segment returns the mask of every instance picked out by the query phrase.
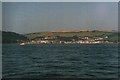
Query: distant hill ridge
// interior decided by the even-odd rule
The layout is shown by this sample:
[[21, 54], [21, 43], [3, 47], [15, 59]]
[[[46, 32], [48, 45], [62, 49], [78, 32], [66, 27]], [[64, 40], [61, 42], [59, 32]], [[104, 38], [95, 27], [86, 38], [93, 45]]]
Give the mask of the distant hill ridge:
[[70, 37], [77, 36], [77, 37], [81, 36], [96, 37], [103, 37], [108, 36], [110, 37], [106, 40], [111, 41], [116, 41], [120, 39], [119, 35], [120, 33], [118, 35], [118, 32], [114, 31], [113, 32], [105, 31], [91, 30], [93, 31], [84, 31], [74, 30], [76, 31], [72, 30], [68, 31], [70, 30], [66, 31], [60, 32], [37, 32], [25, 34], [19, 34], [14, 32], [2, 31], [2, 43], [15, 43], [22, 42], [30, 40], [33, 40], [37, 38], [44, 37], [49, 37], [47, 36], [54, 37], [58, 36], [65, 37]]
[[90, 31], [95, 31], [108, 32], [118, 32], [115, 30], [57, 30], [55, 31], [47, 31], [50, 32], [77, 32]]

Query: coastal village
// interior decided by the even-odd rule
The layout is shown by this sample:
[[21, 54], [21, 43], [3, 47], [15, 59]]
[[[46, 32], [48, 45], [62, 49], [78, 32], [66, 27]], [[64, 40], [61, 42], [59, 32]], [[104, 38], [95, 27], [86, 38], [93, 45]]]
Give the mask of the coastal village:
[[119, 39], [120, 37], [118, 36], [118, 32], [113, 32], [97, 31], [86, 31], [72, 32], [74, 31], [70, 32], [39, 32], [33, 33], [23, 34], [23, 35], [12, 32], [4, 32], [6, 31], [2, 32], [3, 34], [1, 35], [5, 37], [2, 38], [2, 43], [14, 43], [23, 44], [21, 43], [26, 44], [105, 44], [120, 43]]
[[87, 37], [89, 36], [81, 37], [74, 36], [72, 37], [60, 37], [58, 36], [54, 37], [48, 36], [46, 37], [42, 37], [26, 42], [23, 43], [28, 44], [99, 44], [104, 43], [102, 44], [107, 43], [113, 43], [115, 42], [110, 42], [104, 39], [110, 38], [108, 37], [110, 36], [100, 37]]

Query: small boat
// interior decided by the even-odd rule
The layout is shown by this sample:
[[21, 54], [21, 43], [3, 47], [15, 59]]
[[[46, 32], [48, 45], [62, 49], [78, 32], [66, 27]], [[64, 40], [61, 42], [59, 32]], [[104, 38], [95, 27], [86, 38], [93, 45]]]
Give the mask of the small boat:
[[19, 44], [22, 46], [26, 44], [24, 43]]

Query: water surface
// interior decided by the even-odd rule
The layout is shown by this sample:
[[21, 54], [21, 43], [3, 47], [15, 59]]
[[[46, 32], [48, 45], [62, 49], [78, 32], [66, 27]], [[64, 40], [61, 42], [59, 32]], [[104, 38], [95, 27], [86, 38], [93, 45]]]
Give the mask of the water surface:
[[47, 78], [45, 77], [52, 78], [95, 78], [117, 78], [118, 76], [118, 45], [116, 44], [66, 44], [68, 45], [64, 44], [31, 44], [23, 46], [21, 46], [18, 44], [3, 44], [2, 58], [3, 66], [3, 78]]

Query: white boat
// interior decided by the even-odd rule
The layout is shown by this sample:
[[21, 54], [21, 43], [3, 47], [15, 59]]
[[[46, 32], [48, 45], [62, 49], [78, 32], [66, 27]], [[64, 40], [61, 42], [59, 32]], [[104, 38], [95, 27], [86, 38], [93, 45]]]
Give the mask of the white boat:
[[26, 44], [24, 43], [19, 44], [22, 46]]

